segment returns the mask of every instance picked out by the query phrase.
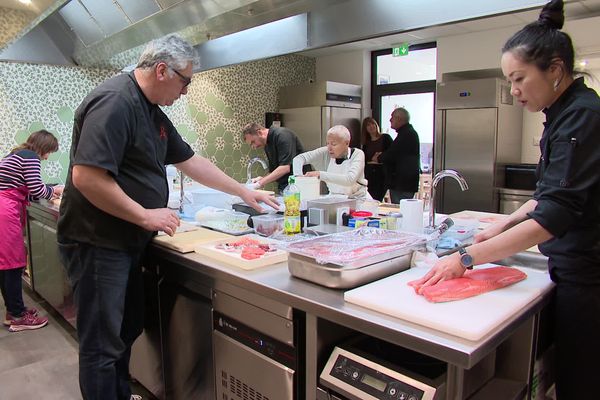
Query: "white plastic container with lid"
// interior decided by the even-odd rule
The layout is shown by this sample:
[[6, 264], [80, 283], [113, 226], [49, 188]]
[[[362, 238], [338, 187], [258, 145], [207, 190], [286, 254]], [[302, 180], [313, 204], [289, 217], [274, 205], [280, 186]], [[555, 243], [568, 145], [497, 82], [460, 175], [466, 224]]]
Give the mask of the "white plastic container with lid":
[[317, 177], [301, 176], [295, 176], [295, 184], [300, 192], [302, 201], [305, 202], [320, 197], [320, 181]]

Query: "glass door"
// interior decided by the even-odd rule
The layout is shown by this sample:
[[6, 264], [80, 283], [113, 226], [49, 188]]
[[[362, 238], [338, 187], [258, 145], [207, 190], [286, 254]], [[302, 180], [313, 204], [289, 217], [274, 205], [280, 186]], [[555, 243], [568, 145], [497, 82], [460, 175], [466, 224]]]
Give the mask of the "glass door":
[[403, 107], [410, 113], [410, 122], [418, 133], [421, 147], [421, 167], [424, 172], [430, 172], [433, 167], [433, 152], [437, 53], [436, 43], [421, 44], [409, 46], [407, 55], [395, 58], [391, 49], [372, 52], [372, 101], [373, 117], [379, 122], [382, 133], [387, 133], [394, 139], [397, 133], [390, 128], [389, 119], [394, 108]]
[[421, 167], [424, 172], [428, 172], [432, 169], [433, 153], [434, 123], [434, 104], [435, 92], [428, 92], [426, 93], [387, 95], [380, 98], [381, 110], [380, 118], [381, 122], [381, 132], [389, 134], [392, 138], [396, 138], [396, 132], [390, 126], [390, 117], [393, 110], [399, 107], [405, 108], [410, 113], [410, 122], [418, 134], [420, 143], [421, 155]]

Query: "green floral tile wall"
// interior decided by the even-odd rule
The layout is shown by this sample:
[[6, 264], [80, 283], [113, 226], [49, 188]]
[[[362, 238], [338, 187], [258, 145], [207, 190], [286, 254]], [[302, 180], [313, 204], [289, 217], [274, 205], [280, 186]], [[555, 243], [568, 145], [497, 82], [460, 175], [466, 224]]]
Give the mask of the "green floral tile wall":
[[36, 16], [32, 13], [3, 7], [0, 7], [0, 50], [13, 41], [13, 40], [22, 29], [26, 27], [29, 22]]
[[[235, 179], [241, 182], [245, 180], [245, 167], [249, 159], [256, 156], [265, 157], [263, 150], [255, 151], [241, 141], [241, 128], [247, 123], [253, 121], [264, 123], [264, 113], [278, 110], [278, 87], [299, 84], [315, 78], [315, 59], [296, 55], [288, 55], [195, 74], [187, 95], [165, 110], [181, 134], [199, 154], [208, 158]], [[86, 94], [101, 82], [119, 72], [110, 70], [9, 63], [0, 63], [0, 154], [5, 155], [18, 144], [23, 142], [30, 132], [43, 128], [53, 132], [59, 139], [59, 150], [43, 163], [43, 177], [48, 182], [64, 182], [67, 170], [72, 128], [73, 113]], [[255, 173], [262, 173], [259, 166]]]

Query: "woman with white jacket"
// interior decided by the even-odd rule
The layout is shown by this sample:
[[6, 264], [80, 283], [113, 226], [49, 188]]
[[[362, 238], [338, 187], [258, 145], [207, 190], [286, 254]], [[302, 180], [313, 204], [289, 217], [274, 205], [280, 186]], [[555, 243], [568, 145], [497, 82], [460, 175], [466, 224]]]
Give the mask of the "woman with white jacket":
[[344, 125], [336, 125], [327, 131], [327, 145], [323, 147], [297, 155], [293, 160], [293, 174], [297, 176], [302, 175], [302, 167], [306, 164], [312, 164], [314, 171], [307, 172], [304, 176], [315, 176], [326, 183], [330, 194], [341, 194], [353, 198], [361, 199], [370, 198], [367, 191], [367, 181], [364, 176], [365, 156], [363, 150], [349, 147], [351, 136], [349, 131]]

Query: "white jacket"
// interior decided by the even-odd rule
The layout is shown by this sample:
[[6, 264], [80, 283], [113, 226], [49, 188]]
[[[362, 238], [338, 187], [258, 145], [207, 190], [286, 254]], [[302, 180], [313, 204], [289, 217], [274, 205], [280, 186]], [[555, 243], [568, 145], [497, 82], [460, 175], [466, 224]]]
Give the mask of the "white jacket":
[[297, 176], [303, 175], [302, 167], [306, 164], [311, 164], [315, 170], [320, 171], [320, 180], [326, 182], [330, 194], [342, 194], [352, 198], [362, 199], [371, 197], [367, 195], [367, 181], [364, 177], [365, 157], [363, 150], [355, 148], [349, 149], [350, 157], [339, 164], [336, 163], [336, 159], [332, 159], [329, 154], [327, 147], [321, 147], [314, 150], [299, 154], [293, 160], [293, 174]]

